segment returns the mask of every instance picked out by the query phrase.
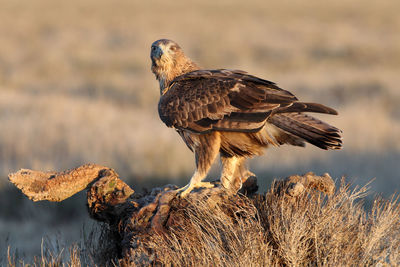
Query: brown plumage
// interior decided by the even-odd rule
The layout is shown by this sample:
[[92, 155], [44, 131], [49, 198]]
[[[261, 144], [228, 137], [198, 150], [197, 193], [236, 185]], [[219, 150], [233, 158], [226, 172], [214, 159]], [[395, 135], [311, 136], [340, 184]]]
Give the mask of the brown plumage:
[[262, 154], [264, 149], [269, 145], [278, 146], [284, 144], [303, 146], [307, 142], [323, 149], [340, 149], [342, 145], [340, 130], [322, 121], [303, 113], [308, 112], [338, 115], [335, 110], [321, 104], [301, 102], [291, 93], [278, 87], [275, 83], [250, 75], [243, 71], [222, 69], [210, 70], [200, 70], [198, 66], [185, 55], [179, 45], [170, 40], [162, 39], [153, 43], [151, 50], [152, 70], [160, 84], [160, 91], [161, 95], [158, 108], [161, 120], [168, 126], [176, 129], [190, 149], [195, 152], [196, 162], [196, 171], [188, 185], [180, 190], [182, 197], [189, 193], [193, 188], [203, 186], [212, 186], [202, 182], [216, 157], [220, 153], [223, 166], [221, 177], [221, 183], [227, 190], [234, 191], [252, 174], [245, 166], [245, 160], [249, 157]]

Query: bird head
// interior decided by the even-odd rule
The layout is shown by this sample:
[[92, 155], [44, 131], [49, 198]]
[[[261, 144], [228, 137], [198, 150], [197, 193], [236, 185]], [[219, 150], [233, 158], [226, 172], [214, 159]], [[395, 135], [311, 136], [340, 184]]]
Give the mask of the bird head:
[[186, 57], [181, 48], [177, 43], [171, 40], [165, 39], [161, 39], [156, 41], [151, 45], [151, 49], [150, 56], [152, 62], [151, 69], [152, 71], [160, 82], [160, 86], [166, 86], [167, 83], [171, 81], [176, 77], [185, 73], [198, 69], [197, 65], [191, 61], [188, 57]]
[[165, 39], [161, 39], [154, 42], [151, 46], [151, 51], [150, 56], [152, 63], [152, 70], [154, 74], [159, 73], [161, 69], [164, 71], [173, 68], [176, 64], [179, 58], [180, 58], [184, 55], [182, 50], [178, 44], [171, 40]]

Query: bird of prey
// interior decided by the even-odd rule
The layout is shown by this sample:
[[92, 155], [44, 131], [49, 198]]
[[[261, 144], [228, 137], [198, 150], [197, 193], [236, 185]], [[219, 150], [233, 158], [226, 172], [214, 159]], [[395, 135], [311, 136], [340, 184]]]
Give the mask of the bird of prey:
[[179, 189], [180, 197], [186, 197], [194, 188], [203, 187], [214, 187], [211, 183], [202, 182], [216, 158], [220, 154], [222, 164], [221, 181], [222, 186], [229, 192], [236, 192], [252, 173], [248, 169], [245, 162], [247, 158], [263, 154], [263, 149], [269, 146], [279, 146], [283, 144], [302, 146], [307, 142], [323, 149], [340, 149], [342, 145], [340, 130], [316, 118], [305, 114], [307, 112], [337, 115], [337, 111], [321, 104], [304, 102], [299, 101], [293, 94], [279, 87], [273, 82], [248, 74], [244, 71], [225, 69], [200, 69], [196, 63], [186, 56], [180, 46], [172, 40], [160, 39], [152, 43], [150, 56], [152, 62], [151, 69], [159, 83], [161, 95], [158, 106], [159, 116], [166, 125], [175, 129], [180, 135], [188, 147], [195, 154], [196, 170], [187, 186]]

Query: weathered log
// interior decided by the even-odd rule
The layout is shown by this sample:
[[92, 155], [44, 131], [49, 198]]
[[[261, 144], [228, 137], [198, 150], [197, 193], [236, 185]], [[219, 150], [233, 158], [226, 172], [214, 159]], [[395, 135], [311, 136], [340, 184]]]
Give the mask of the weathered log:
[[[35, 171], [23, 169], [15, 173], [9, 175], [9, 179], [26, 195], [34, 201], [46, 200], [51, 201], [61, 201], [86, 188], [88, 209], [90, 215], [93, 219], [107, 223], [117, 236], [116, 241], [121, 250], [120, 255], [124, 260], [120, 263], [128, 265], [136, 262], [145, 255], [147, 260], [151, 257], [152, 252], [150, 248], [143, 248], [144, 241], [153, 234], [167, 234], [172, 229], [185, 227], [185, 213], [196, 203], [201, 203], [200, 206], [208, 210], [218, 209], [234, 218], [240, 210], [248, 208], [248, 198], [243, 194], [229, 194], [215, 181], [215, 188], [205, 188], [192, 191], [186, 198], [180, 198], [176, 193], [177, 185], [167, 185], [158, 188], [154, 188], [146, 194], [135, 193], [131, 188], [120, 179], [114, 170], [100, 165], [88, 164], [69, 171], [59, 173]], [[289, 197], [296, 197], [307, 192], [316, 190], [329, 194], [334, 193], [334, 183], [328, 174], [317, 176], [312, 173], [308, 173], [303, 176], [292, 176], [282, 181], [276, 182], [277, 194], [285, 194]], [[243, 186], [241, 192], [256, 198], [261, 196], [254, 193], [257, 188], [256, 178], [252, 177]], [[139, 250], [142, 255], [138, 258], [137, 254]]]
[[91, 182], [103, 176], [103, 172], [110, 169], [103, 166], [92, 164], [87, 164], [74, 169], [63, 172], [46, 172], [23, 169], [15, 173], [9, 175], [9, 180], [15, 185], [27, 196], [34, 201], [38, 201], [45, 200], [58, 202], [70, 197], [86, 188]]

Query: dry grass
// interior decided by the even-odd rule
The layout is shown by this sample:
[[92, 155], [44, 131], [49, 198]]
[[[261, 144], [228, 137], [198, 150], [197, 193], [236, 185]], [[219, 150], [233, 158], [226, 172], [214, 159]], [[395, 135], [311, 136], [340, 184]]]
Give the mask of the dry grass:
[[[163, 233], [154, 233], [144, 242], [136, 245], [129, 258], [118, 260], [118, 248], [109, 229], [105, 226], [96, 229], [84, 238], [84, 242], [80, 246], [74, 245], [66, 251], [59, 248], [55, 249], [48, 245], [43, 247], [41, 257], [35, 257], [32, 266], [84, 266], [88, 264], [92, 266], [115, 266], [126, 262], [139, 266], [159, 265], [164, 266], [374, 266], [396, 266], [400, 264], [400, 206], [396, 198], [388, 200], [376, 199], [367, 211], [363, 202], [367, 194], [367, 187], [352, 189], [342, 181], [340, 188], [331, 197], [315, 191], [292, 197], [281, 192], [287, 192], [275, 183], [266, 194], [250, 199], [243, 197], [238, 205], [238, 198], [220, 204], [212, 208], [201, 200], [193, 203], [188, 209], [182, 210], [182, 221], [178, 226]], [[8, 266], [29, 266], [25, 262], [8, 253]]]
[[33, 266], [66, 267], [95, 266], [117, 266], [117, 250], [113, 235], [107, 225], [100, 224], [91, 229], [86, 235], [85, 233], [79, 243], [75, 243], [68, 247], [63, 246], [58, 243], [54, 244], [53, 240], [47, 239], [42, 239], [40, 256], [34, 256], [32, 261], [27, 261], [24, 257], [20, 257], [17, 252], [13, 251], [13, 248], [8, 247], [7, 251], [2, 257], [6, 256], [3, 260], [0, 256], [0, 264], [3, 266], [7, 265], [11, 267], [20, 266], [26, 267]]
[[18, 260], [15, 256], [10, 254], [10, 248], [8, 248], [7, 255], [7, 266], [13, 267], [17, 266], [21, 266], [25, 267], [34, 266], [34, 267], [43, 266], [55, 267], [62, 266], [75, 267], [82, 266], [80, 258], [80, 248], [75, 245], [70, 247], [67, 255], [66, 255], [69, 259], [63, 262], [63, 252], [60, 252], [60, 254], [53, 255], [52, 251], [47, 249], [42, 250], [42, 255], [39, 257], [35, 257], [32, 263], [25, 263], [24, 260]]
[[400, 218], [400, 207], [396, 200], [376, 200], [368, 212], [363, 209], [362, 201], [366, 194], [366, 188], [351, 190], [343, 183], [337, 193], [330, 197], [326, 197], [321, 194], [310, 194], [294, 199], [284, 195], [277, 195], [274, 187], [262, 198], [249, 202], [245, 210], [236, 208], [236, 220], [218, 210], [204, 210], [203, 205], [193, 206], [193, 210], [187, 211], [185, 220], [186, 224], [182, 229], [176, 229], [168, 236], [153, 236], [147, 245], [156, 251], [153, 263], [160, 263], [167, 266], [323, 266], [369, 266], [379, 264], [393, 266], [400, 264]]
[[389, 201], [378, 199], [374, 202], [370, 211], [364, 209], [362, 201], [366, 195], [366, 187], [352, 190], [342, 182], [341, 188], [332, 196], [327, 197], [319, 193], [313, 193], [294, 199], [285, 195], [278, 194], [275, 186], [263, 197], [248, 202], [246, 208], [231, 207], [235, 212], [234, 220], [220, 209], [204, 209], [205, 204], [195, 205], [185, 213], [185, 222], [182, 228], [172, 230], [170, 235], [154, 235], [146, 245], [155, 251], [155, 259], [146, 259], [150, 262], [167, 266], [329, 266], [370, 266], [379, 264], [393, 266], [400, 264], [400, 207], [396, 198]]

